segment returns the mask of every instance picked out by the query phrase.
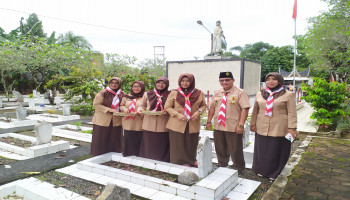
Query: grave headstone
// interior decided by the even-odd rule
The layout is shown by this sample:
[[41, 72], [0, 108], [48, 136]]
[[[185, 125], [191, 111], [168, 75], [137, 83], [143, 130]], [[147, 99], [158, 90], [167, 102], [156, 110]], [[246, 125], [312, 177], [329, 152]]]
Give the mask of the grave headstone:
[[180, 184], [189, 185], [189, 186], [194, 184], [199, 181], [199, 178], [197, 174], [191, 171], [185, 171], [180, 174], [179, 173], [178, 180]]
[[34, 90], [33, 90], [32, 94], [33, 92], [33, 97], [36, 98], [37, 96], [37, 92], [38, 91]]
[[52, 138], [52, 124], [48, 122], [44, 121], [43, 121], [40, 123], [36, 124], [34, 128], [37, 141], [37, 143], [38, 145], [43, 144], [50, 143]]
[[49, 90], [49, 94], [51, 98], [53, 96], [52, 91], [53, 90]]
[[33, 98], [31, 98], [28, 100], [29, 108], [34, 108], [35, 106], [35, 99]]
[[70, 114], [70, 104], [64, 104], [63, 107], [63, 115], [65, 116], [69, 116]]
[[17, 120], [25, 120], [26, 118], [27, 112], [26, 108], [24, 108], [21, 104], [17, 109], [16, 107], [16, 112]]
[[40, 92], [38, 90], [36, 93], [36, 98], [40, 98], [41, 96]]
[[49, 95], [49, 92], [46, 91], [44, 94], [44, 99], [48, 99]]
[[108, 183], [103, 192], [98, 197], [96, 200], [130, 200], [130, 191], [128, 188], [124, 188], [116, 185], [114, 184]]
[[24, 102], [24, 98], [22, 94], [21, 94], [17, 91], [13, 90], [12, 94], [13, 94], [14, 97], [18, 99], [18, 102]]
[[200, 178], [204, 178], [205, 177], [213, 170], [212, 161], [212, 147], [210, 139], [206, 136], [207, 137], [202, 137], [200, 141], [199, 142], [197, 150], [198, 171], [198, 174]]
[[248, 124], [245, 124], [245, 128], [243, 134], [242, 141], [243, 139], [243, 148], [246, 148], [249, 144], [250, 127]]
[[58, 106], [62, 105], [61, 104], [61, 98], [58, 96], [56, 96], [55, 99], [55, 104]]

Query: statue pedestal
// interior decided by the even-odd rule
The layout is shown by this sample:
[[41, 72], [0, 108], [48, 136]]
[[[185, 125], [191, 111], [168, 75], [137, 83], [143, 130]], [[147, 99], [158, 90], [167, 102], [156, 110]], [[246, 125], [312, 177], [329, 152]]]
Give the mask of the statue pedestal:
[[223, 56], [206, 56], [205, 55], [204, 60], [216, 60], [225, 59], [229, 59], [227, 57]]

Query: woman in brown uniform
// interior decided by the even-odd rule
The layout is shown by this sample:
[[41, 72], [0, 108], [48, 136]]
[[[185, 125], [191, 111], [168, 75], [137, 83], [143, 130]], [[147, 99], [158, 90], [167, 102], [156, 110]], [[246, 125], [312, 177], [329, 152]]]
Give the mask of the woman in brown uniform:
[[278, 176], [286, 164], [289, 158], [291, 147], [291, 142], [285, 138], [287, 133], [291, 133], [294, 138], [298, 135], [297, 129], [297, 123], [296, 104], [295, 97], [293, 93], [284, 89], [282, 85], [284, 80], [281, 74], [273, 72], [267, 75], [265, 79], [267, 88], [257, 93], [251, 119], [251, 131], [256, 132], [255, 139], [253, 162], [252, 170], [260, 176], [264, 176], [273, 180], [278, 177]]
[[164, 77], [159, 77], [155, 83], [155, 89], [145, 93], [142, 99], [142, 103], [139, 110], [141, 114], [145, 110], [157, 111], [161, 111], [164, 113], [161, 115], [144, 115], [143, 124], [143, 133], [140, 152], [140, 157], [144, 157], [147, 158], [166, 162], [170, 162], [169, 143], [169, 132], [165, 127], [169, 117], [167, 113], [164, 109], [164, 105], [168, 96], [170, 92], [168, 90], [169, 84], [169, 80]]
[[144, 95], [145, 87], [143, 81], [134, 81], [131, 87], [130, 95], [126, 95], [122, 100], [120, 110], [125, 113], [135, 113], [131, 116], [123, 117], [122, 121], [122, 125], [124, 130], [124, 145], [123, 156], [130, 156], [132, 155], [139, 156], [140, 146], [143, 132], [142, 127], [142, 121], [143, 117], [139, 114], [138, 109], [140, 105], [142, 100], [142, 96]]
[[121, 124], [122, 118], [117, 116], [113, 116], [113, 112], [119, 112], [119, 105], [125, 93], [120, 90], [122, 81], [119, 77], [114, 77], [109, 81], [109, 86], [104, 89], [97, 94], [93, 102], [95, 110], [94, 116], [92, 120], [93, 126], [93, 133], [92, 137], [91, 150], [90, 155], [95, 156], [100, 155], [109, 152], [122, 152], [123, 132]]
[[165, 109], [169, 114], [170, 116], [166, 126], [169, 130], [170, 150], [170, 162], [176, 164], [180, 164], [196, 166], [197, 165], [196, 158], [196, 152], [199, 140], [200, 122], [200, 116], [206, 109], [206, 104], [204, 94], [203, 92], [195, 88], [195, 77], [191, 74], [186, 73], [180, 75], [178, 83], [180, 87], [176, 90], [173, 90], [169, 95], [165, 105]]

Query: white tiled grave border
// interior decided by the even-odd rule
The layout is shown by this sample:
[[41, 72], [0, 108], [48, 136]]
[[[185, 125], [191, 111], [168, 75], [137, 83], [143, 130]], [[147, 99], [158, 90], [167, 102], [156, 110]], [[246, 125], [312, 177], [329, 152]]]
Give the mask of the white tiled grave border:
[[[59, 140], [61, 141], [51, 141], [51, 143], [39, 145], [34, 146], [25, 148], [16, 146], [11, 144], [3, 143], [5, 142], [0, 142], [0, 149], [17, 154], [21, 155], [24, 157], [21, 159], [26, 159], [40, 156], [48, 154], [55, 153], [59, 151], [65, 150], [70, 148], [70, 143], [67, 141]], [[6, 133], [4, 134], [0, 134], [0, 137], [12, 137], [28, 141], [35, 143], [37, 138], [33, 137], [14, 133]]]
[[26, 200], [63, 200], [61, 199], [70, 200], [89, 200], [85, 197], [61, 187], [55, 188], [55, 185], [50, 184], [46, 182], [42, 182], [42, 181], [32, 177], [24, 179], [19, 180], [0, 186], [0, 199], [1, 199], [9, 195], [15, 194], [21, 197]]
[[[122, 181], [135, 184], [141, 187], [146, 187], [146, 189], [153, 189], [155, 193], [161, 191], [182, 197], [191, 199], [204, 200], [221, 199], [233, 189], [238, 183], [238, 174], [236, 170], [225, 168], [219, 168], [206, 177], [201, 180], [197, 183], [191, 186], [184, 185], [152, 177], [118, 169], [102, 165], [100, 164], [111, 160], [123, 163], [160, 171], [176, 175], [178, 175], [185, 171], [191, 171], [198, 174], [198, 168], [192, 168], [179, 165], [142, 158], [134, 156], [124, 157], [119, 153], [108, 153], [106, 154], [91, 158], [77, 163], [77, 168], [89, 172], [91, 172], [117, 179], [119, 182]], [[134, 191], [134, 195], [140, 195], [146, 198], [151, 196], [144, 196], [143, 193], [138, 190], [140, 192]]]
[[[11, 122], [8, 122], [0, 121], [0, 128], [4, 128], [2, 129], [9, 128], [18, 127], [29, 126], [37, 124], [37, 120], [33, 119], [20, 120], [14, 119], [11, 118]], [[6, 118], [4, 117], [0, 117], [1, 119], [6, 120]]]
[[[59, 126], [55, 126], [54, 125], [52, 134], [55, 136], [77, 140], [87, 142], [91, 142], [92, 138], [92, 134], [77, 132], [78, 131], [65, 130], [65, 128], [74, 129], [72, 130], [77, 130], [77, 126], [75, 125], [61, 125]], [[93, 129], [89, 127], [85, 127], [81, 126], [81, 130], [85, 131], [86, 130], [91, 130]]]
[[[237, 171], [227, 168], [219, 168], [207, 177], [203, 179], [194, 186], [187, 186], [159, 179], [106, 166], [98, 164], [112, 160], [112, 159], [123, 163], [136, 165], [146, 168], [153, 169], [174, 174], [179, 174], [186, 170], [189, 171], [197, 172], [197, 168], [188, 167], [133, 156], [129, 157], [122, 157], [122, 155], [118, 153], [110, 153], [92, 158], [64, 168], [58, 169], [56, 171], [104, 185], [111, 183], [130, 189], [130, 193], [149, 199], [156, 199], [162, 200], [167, 199], [176, 200], [195, 199], [200, 200], [205, 199], [222, 199], [222, 193], [216, 198], [212, 197], [221, 190], [228, 195], [225, 196], [232, 199], [246, 200], [253, 193], [260, 184], [260, 182], [239, 178], [237, 178]], [[222, 182], [225, 177], [231, 177], [227, 179], [233, 180], [228, 187], [224, 190], [225, 185], [229, 184], [228, 180], [224, 181], [224, 186], [220, 186], [214, 190], [213, 190], [221, 180]]]
[[80, 119], [80, 115], [72, 115], [66, 116], [54, 114], [50, 114], [47, 113], [43, 114], [39, 114], [29, 115], [27, 118], [34, 120], [42, 121], [53, 122], [58, 122], [72, 120], [76, 119]]

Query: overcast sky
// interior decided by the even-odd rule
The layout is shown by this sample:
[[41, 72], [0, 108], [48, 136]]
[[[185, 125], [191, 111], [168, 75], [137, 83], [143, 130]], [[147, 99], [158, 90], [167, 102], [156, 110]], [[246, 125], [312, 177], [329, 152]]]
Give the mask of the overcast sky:
[[[210, 33], [195, 22], [200, 19], [208, 29], [213, 32], [217, 19], [221, 21], [223, 31], [227, 41], [228, 47], [247, 44], [262, 41], [277, 46], [293, 45], [294, 25], [292, 14], [294, 0], [218, 0], [214, 1], [204, 0], [178, 0], [174, 1], [166, 0], [66, 0], [0, 0], [0, 25], [7, 33], [19, 26], [20, 17], [27, 18], [30, 13], [36, 13], [42, 21], [45, 33], [49, 35], [55, 30], [57, 35], [71, 31], [75, 34], [83, 36], [92, 44], [94, 49], [103, 53], [117, 53], [123, 55], [135, 56], [140, 60], [154, 57], [154, 46], [164, 46], [164, 53], [168, 61], [185, 60], [194, 60], [196, 56], [202, 59], [210, 50]], [[327, 10], [327, 4], [319, 0], [298, 0], [297, 34], [305, 34], [307, 26], [307, 18], [319, 15], [323, 11]]]

